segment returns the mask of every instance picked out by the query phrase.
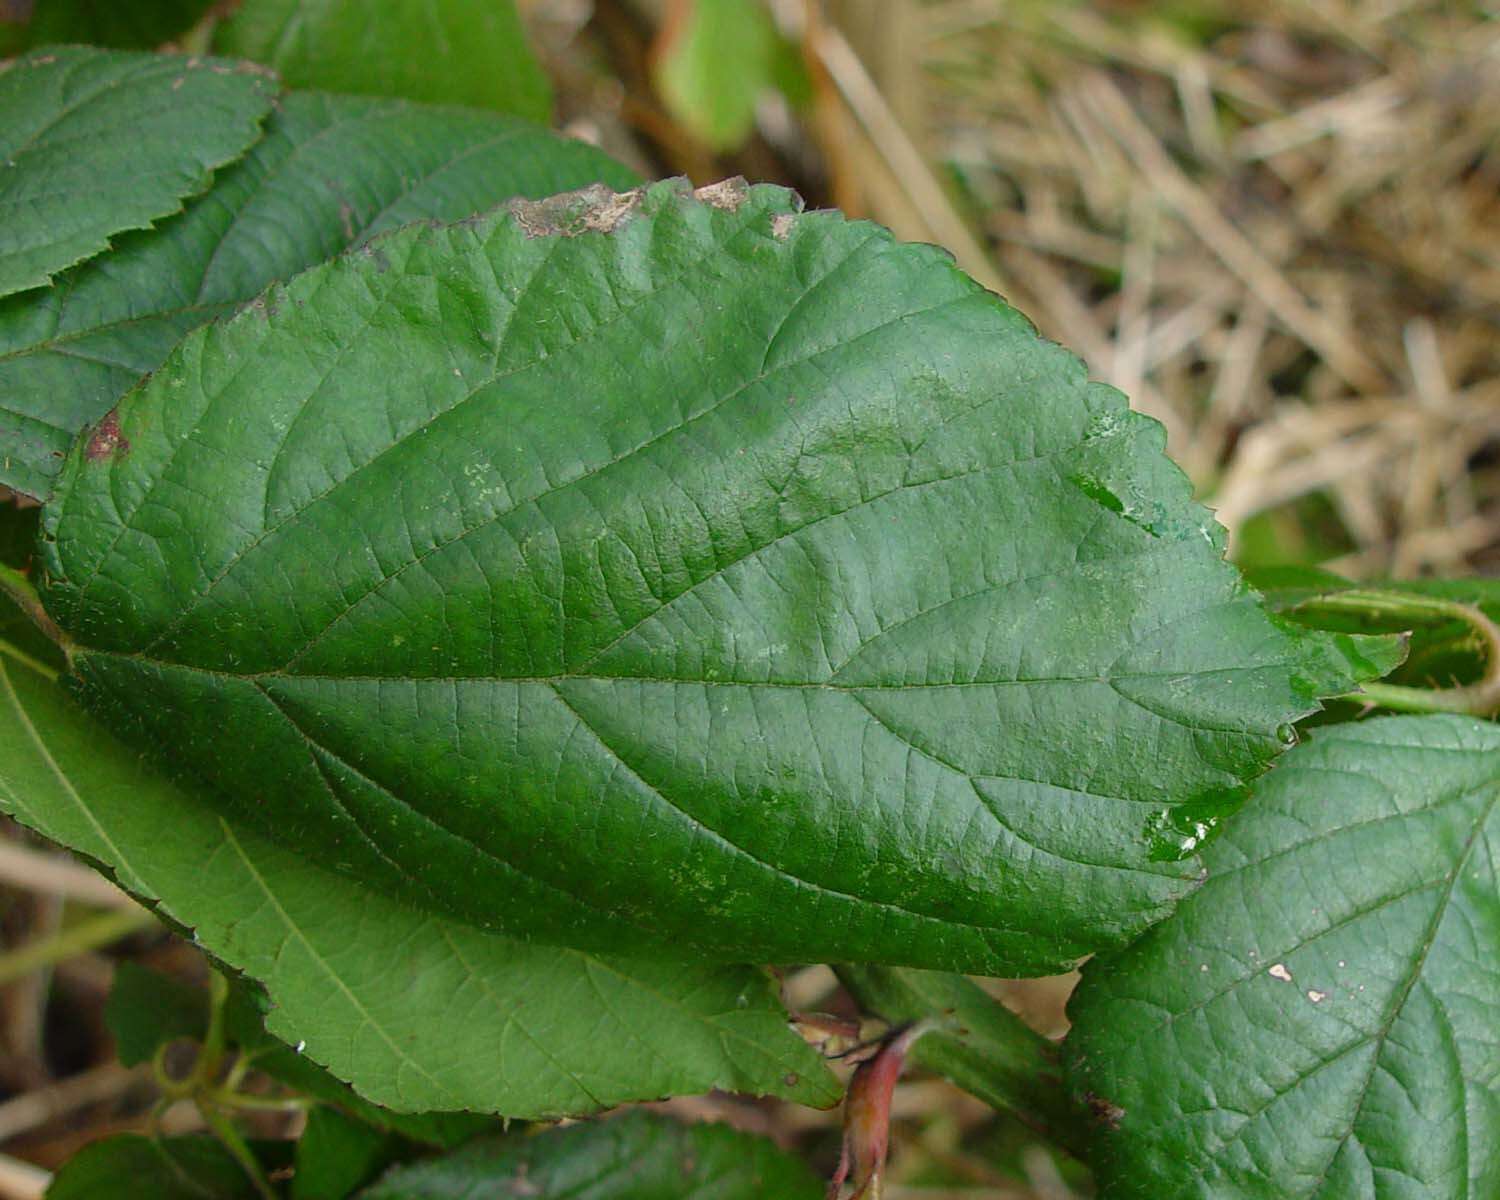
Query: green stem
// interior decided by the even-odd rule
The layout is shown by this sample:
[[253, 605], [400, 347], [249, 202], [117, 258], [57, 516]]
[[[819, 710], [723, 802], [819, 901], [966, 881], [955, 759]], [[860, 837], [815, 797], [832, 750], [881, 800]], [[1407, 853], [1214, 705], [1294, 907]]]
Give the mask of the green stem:
[[290, 1113], [310, 1110], [317, 1102], [308, 1098], [292, 1096], [278, 1097], [259, 1096], [226, 1089], [215, 1089], [204, 1098], [217, 1107], [252, 1112]]
[[0, 957], [0, 986], [33, 972], [110, 944], [130, 934], [152, 926], [157, 922], [154, 915], [141, 907], [108, 912], [78, 923], [52, 937], [37, 940]]
[[1477, 606], [1438, 597], [1371, 590], [1355, 590], [1319, 597], [1298, 608], [1376, 618], [1443, 620], [1458, 620], [1469, 626], [1485, 652], [1486, 668], [1483, 677], [1473, 684], [1433, 689], [1371, 682], [1344, 698], [1371, 703], [1396, 711], [1419, 713], [1450, 712], [1487, 717], [1500, 713], [1500, 627]]
[[0, 637], [0, 654], [17, 662], [51, 682], [56, 682], [60, 673], [55, 669]]
[[209, 1021], [193, 1073], [195, 1082], [206, 1088], [217, 1078], [224, 1056], [227, 1042], [226, 1011], [229, 989], [227, 981], [218, 971], [212, 971], [209, 978], [210, 1004]]
[[26, 575], [14, 568], [0, 563], [0, 593], [10, 599], [43, 635], [67, 652], [71, 644], [46, 612], [39, 594]]

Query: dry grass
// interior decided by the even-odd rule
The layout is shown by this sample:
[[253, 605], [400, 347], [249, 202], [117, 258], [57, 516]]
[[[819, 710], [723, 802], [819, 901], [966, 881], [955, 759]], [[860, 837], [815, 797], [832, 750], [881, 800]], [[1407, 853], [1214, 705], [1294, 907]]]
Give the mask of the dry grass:
[[993, 0], [937, 0], [922, 7], [923, 145], [957, 180], [1017, 305], [1168, 428], [1170, 449], [1236, 536], [1258, 515], [1272, 537], [1271, 556], [1318, 558], [1354, 575], [1463, 573], [1500, 567], [1500, 80], [1500, 25], [1466, 3], [1316, 2], [1084, 5]]

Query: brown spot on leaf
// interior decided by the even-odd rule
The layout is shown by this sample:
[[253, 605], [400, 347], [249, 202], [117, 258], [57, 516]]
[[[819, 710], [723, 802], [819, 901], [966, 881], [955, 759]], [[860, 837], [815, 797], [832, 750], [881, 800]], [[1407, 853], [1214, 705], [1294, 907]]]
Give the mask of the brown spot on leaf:
[[737, 176], [696, 189], [693, 194], [695, 199], [712, 207], [728, 212], [736, 212], [749, 194], [749, 186], [743, 177]]
[[613, 233], [638, 210], [644, 194], [643, 188], [617, 193], [598, 183], [583, 188], [538, 200], [518, 199], [510, 201], [509, 210], [528, 237], [575, 236], [588, 232]]
[[93, 430], [86, 443], [84, 452], [87, 460], [91, 462], [100, 462], [125, 455], [129, 451], [130, 443], [121, 431], [116, 410], [110, 410]]
[[1112, 1129], [1118, 1129], [1125, 1114], [1125, 1109], [1094, 1093], [1090, 1092], [1085, 1095], [1085, 1102], [1094, 1120]]
[[780, 241], [786, 241], [795, 219], [793, 214], [787, 213], [781, 213], [773, 216], [771, 223], [771, 231], [774, 238]]
[[[517, 198], [508, 203], [508, 209], [527, 237], [574, 236], [589, 233], [614, 233], [639, 211], [645, 195], [645, 188], [639, 188], [617, 193], [602, 184], [596, 183], [583, 188], [536, 200]], [[749, 186], [741, 176], [695, 189], [690, 195], [701, 203], [728, 213], [737, 211], [749, 195]]]

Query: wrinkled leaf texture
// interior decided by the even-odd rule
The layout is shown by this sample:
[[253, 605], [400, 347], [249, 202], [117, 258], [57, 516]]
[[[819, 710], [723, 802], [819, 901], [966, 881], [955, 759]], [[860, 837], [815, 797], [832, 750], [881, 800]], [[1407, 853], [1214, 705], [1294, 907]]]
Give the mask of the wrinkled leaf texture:
[[1465, 717], [1390, 717], [1318, 730], [1267, 777], [1249, 806], [1204, 854], [1211, 877], [1175, 914], [1125, 952], [1092, 960], [1069, 1008], [1074, 1027], [1064, 1046], [1074, 1096], [1099, 1116], [1093, 1159], [1107, 1196], [1243, 1200], [1325, 1200], [1500, 1196], [1500, 769], [1500, 728]]
[[[254, 1020], [234, 1017], [231, 1036], [254, 1049], [269, 1072], [367, 1119], [425, 1140], [443, 1141], [463, 1120], [432, 1111], [469, 1109], [527, 1118], [573, 1115], [625, 1102], [720, 1089], [779, 1095], [813, 1105], [833, 1104], [838, 1088], [817, 1056], [788, 1027], [770, 979], [754, 967], [650, 962], [527, 944], [413, 910], [231, 824], [191, 794], [170, 784], [72, 704], [55, 684], [0, 651], [0, 810], [89, 858], [176, 925], [188, 929], [205, 952], [264, 984], [271, 1002], [265, 1028], [301, 1051], [259, 1044]], [[395, 1120], [347, 1100], [318, 1072], [297, 1070], [302, 1057], [323, 1065], [373, 1103], [426, 1116]]]
[[627, 196], [592, 190], [443, 227], [402, 229], [270, 292], [233, 319], [196, 332], [73, 453], [45, 518], [46, 604], [76, 642], [74, 684], [100, 714], [212, 786], [226, 811], [327, 867], [474, 923], [574, 946], [766, 961], [883, 961], [993, 973], [1053, 972], [1162, 918], [1200, 873], [1172, 821], [1182, 807], [1205, 829], [1290, 740], [1290, 721], [1315, 707], [1305, 645], [1270, 623], [1222, 555], [1222, 535], [1162, 451], [1162, 432], [933, 248], [898, 244], [882, 228], [800, 208], [783, 188], [726, 183], [696, 194], [669, 181]]
[[144, 227], [180, 209], [184, 199], [208, 188], [214, 169], [236, 159], [256, 141], [277, 89], [269, 74], [222, 60], [73, 47], [40, 49], [0, 68], [0, 283], [1, 296], [46, 284], [56, 272], [106, 249], [114, 234]]
[[0, 299], [0, 482], [37, 497], [45, 496], [76, 434], [98, 420], [192, 328], [233, 311], [276, 280], [291, 276], [381, 232], [418, 219], [456, 220], [515, 196], [539, 197], [598, 181], [619, 187], [637, 182], [631, 172], [593, 148], [499, 114], [360, 97], [291, 92], [281, 98], [266, 125], [265, 136], [242, 161], [220, 172], [211, 191], [154, 230], [120, 235], [112, 252], [70, 271], [51, 289]]

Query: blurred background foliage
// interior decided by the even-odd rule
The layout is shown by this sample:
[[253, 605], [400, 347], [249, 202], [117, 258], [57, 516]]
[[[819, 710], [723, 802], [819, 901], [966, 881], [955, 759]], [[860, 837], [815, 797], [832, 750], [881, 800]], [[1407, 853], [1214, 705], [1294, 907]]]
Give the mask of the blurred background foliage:
[[[1497, 574], [1500, 554], [1500, 8], [1461, 0], [517, 0], [451, 0], [444, 11], [475, 10], [451, 35], [492, 55], [480, 70], [411, 70], [357, 0], [320, 0], [293, 34], [261, 11], [254, 22], [210, 0], [0, 0], [0, 55], [50, 40], [245, 52], [277, 65], [292, 84], [490, 106], [544, 120], [605, 148], [649, 177], [684, 173], [700, 185], [734, 174], [793, 185], [812, 206], [835, 205], [889, 225], [903, 238], [936, 242], [1165, 426], [1168, 448], [1230, 531], [1232, 553], [1274, 596], [1322, 587], [1314, 566], [1359, 579]], [[0, 1141], [5, 1155], [52, 1167], [101, 1133], [144, 1129], [154, 1093], [140, 1070], [116, 1062], [102, 1012], [117, 959], [202, 981], [204, 962], [185, 942], [155, 930], [86, 951], [0, 989]], [[1086, 1175], [1018, 1124], [918, 1070], [898, 1092], [889, 1200], [1049, 1200], [1090, 1194]], [[12, 835], [0, 867], [0, 932], [12, 946], [46, 938], [119, 901], [83, 871]], [[713, 1095], [660, 1106], [769, 1133], [825, 1166], [838, 1155], [837, 1115]], [[1060, 1036], [1071, 978], [986, 984], [1045, 1035]], [[1412, 682], [1461, 680], [1473, 666], [1464, 628], [1438, 626], [1406, 668]], [[817, 966], [789, 974], [785, 990], [794, 1011], [848, 1007], [830, 970]], [[417, 0], [382, 0], [382, 19], [398, 22]], [[191, 1131], [193, 1112], [171, 1109], [163, 1127]], [[536, 56], [513, 53], [520, 26]]]

